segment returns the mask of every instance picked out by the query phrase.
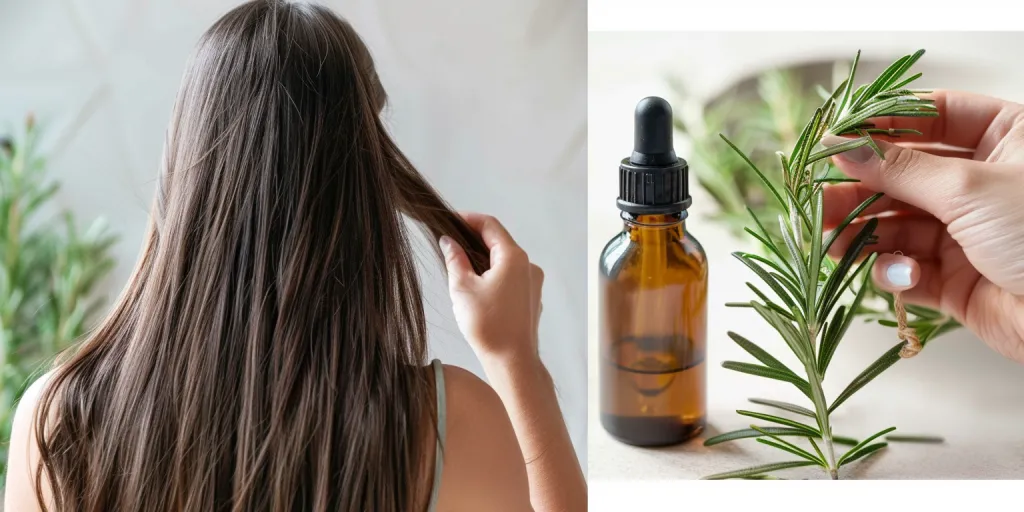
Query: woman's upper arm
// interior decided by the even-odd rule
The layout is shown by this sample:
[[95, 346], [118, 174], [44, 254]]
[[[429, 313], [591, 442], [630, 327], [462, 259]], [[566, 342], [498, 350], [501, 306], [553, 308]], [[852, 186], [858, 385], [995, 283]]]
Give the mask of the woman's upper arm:
[[17, 511], [40, 511], [35, 486], [35, 474], [39, 461], [38, 448], [35, 441], [35, 410], [44, 388], [49, 379], [50, 374], [46, 374], [38, 379], [26, 390], [18, 404], [12, 424], [11, 437], [9, 445], [4, 503], [4, 510]]
[[498, 512], [519, 512], [532, 511], [526, 467], [512, 424], [501, 400], [489, 385], [473, 374], [461, 368], [446, 365], [444, 369], [447, 401], [447, 433], [438, 510], [486, 510]]

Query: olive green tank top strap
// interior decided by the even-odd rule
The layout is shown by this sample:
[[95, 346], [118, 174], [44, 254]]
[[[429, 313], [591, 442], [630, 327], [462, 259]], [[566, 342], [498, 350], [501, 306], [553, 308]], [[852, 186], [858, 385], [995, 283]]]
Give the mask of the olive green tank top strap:
[[431, 492], [428, 510], [434, 512], [436, 508], [441, 481], [443, 467], [444, 451], [444, 445], [446, 433], [446, 397], [443, 368], [442, 364], [439, 359], [434, 359], [431, 364], [434, 370], [435, 379], [437, 412], [437, 440], [435, 454], [435, 465], [432, 490]]

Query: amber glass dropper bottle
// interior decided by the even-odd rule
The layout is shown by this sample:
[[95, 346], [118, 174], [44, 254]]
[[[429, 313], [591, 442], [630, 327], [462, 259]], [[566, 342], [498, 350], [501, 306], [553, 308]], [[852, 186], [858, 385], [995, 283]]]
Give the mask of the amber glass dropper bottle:
[[688, 192], [688, 164], [674, 154], [672, 136], [672, 108], [664, 99], [649, 96], [638, 103], [635, 113], [634, 151], [619, 164], [619, 195], [617, 204], [624, 222], [623, 231], [608, 242], [599, 261], [600, 324], [600, 413], [603, 428], [623, 443], [642, 446], [660, 446], [680, 443], [698, 435], [704, 429], [706, 409], [706, 308], [708, 273], [706, 256], [702, 247], [684, 228], [691, 199]]

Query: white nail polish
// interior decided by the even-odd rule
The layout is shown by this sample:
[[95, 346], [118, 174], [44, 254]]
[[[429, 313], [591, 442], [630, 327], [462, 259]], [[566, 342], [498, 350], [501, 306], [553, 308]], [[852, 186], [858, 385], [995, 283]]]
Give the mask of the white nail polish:
[[897, 286], [911, 286], [911, 268], [909, 265], [902, 263], [896, 263], [889, 266], [886, 270], [886, 277], [890, 284]]

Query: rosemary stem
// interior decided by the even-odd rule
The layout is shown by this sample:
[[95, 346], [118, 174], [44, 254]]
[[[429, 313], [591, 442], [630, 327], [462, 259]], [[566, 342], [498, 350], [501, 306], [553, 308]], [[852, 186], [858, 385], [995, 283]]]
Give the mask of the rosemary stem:
[[816, 370], [809, 364], [806, 369], [810, 386], [819, 428], [820, 428], [828, 465], [827, 469], [830, 475], [833, 480], [838, 480], [838, 474], [832, 435], [829, 418], [829, 413], [821, 383], [821, 379]]

